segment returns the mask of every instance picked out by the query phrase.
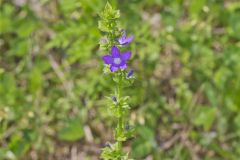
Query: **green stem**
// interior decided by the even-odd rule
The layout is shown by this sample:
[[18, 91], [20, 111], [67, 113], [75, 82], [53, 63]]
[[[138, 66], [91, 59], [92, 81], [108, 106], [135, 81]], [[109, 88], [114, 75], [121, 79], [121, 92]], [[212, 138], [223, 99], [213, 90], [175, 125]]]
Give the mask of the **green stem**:
[[[123, 121], [122, 108], [121, 104], [118, 104], [119, 114], [120, 114], [118, 120], [118, 124], [117, 129], [118, 127], [117, 136], [118, 138], [121, 134], [122, 136], [123, 128]], [[122, 84], [121, 79], [119, 79], [119, 83], [117, 84], [118, 90], [117, 88], [118, 92], [118, 100], [122, 99], [121, 98], [121, 92]], [[119, 152], [120, 151], [122, 150], [122, 142], [117, 139], [118, 143]]]

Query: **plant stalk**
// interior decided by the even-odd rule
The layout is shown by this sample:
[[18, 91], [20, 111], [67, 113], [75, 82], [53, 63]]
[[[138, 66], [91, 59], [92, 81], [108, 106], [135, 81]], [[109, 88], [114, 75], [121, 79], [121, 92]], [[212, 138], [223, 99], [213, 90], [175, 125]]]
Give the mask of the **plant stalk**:
[[[122, 110], [122, 106], [119, 102], [118, 106], [119, 112], [118, 124], [117, 129], [118, 127], [117, 136], [118, 138], [121, 134], [122, 136], [123, 129], [122, 131], [123, 127], [122, 128], [123, 124], [123, 115]], [[119, 79], [119, 83], [117, 84], [118, 90], [117, 88], [118, 92], [118, 99], [120, 102], [121, 96], [122, 83], [121, 79]], [[117, 138], [119, 151], [121, 152], [122, 150], [122, 141]]]

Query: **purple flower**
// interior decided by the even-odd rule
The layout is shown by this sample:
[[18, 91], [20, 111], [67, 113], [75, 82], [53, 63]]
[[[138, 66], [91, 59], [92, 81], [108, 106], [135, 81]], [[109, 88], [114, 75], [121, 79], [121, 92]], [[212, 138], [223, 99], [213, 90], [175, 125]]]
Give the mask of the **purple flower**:
[[127, 76], [127, 78], [129, 78], [133, 75], [134, 71], [132, 68], [128, 73]]
[[131, 53], [130, 51], [122, 53], [123, 54], [120, 54], [120, 50], [115, 46], [113, 46], [111, 51], [112, 53], [112, 55], [106, 55], [102, 57], [102, 59], [105, 63], [106, 64], [110, 65], [110, 68], [111, 72], [115, 72], [119, 70], [120, 69], [127, 69], [127, 66], [126, 61], [131, 57]]
[[118, 41], [120, 45], [127, 45], [131, 43], [131, 42], [134, 38], [134, 36], [132, 36], [126, 37], [126, 32], [127, 31], [123, 30], [123, 34], [122, 35], [117, 41]]

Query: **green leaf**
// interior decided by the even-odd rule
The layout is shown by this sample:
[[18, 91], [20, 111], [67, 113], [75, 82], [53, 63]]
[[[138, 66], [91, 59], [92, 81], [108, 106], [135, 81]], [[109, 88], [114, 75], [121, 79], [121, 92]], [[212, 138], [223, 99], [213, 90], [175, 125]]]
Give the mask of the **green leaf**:
[[133, 157], [140, 158], [141, 158], [149, 154], [152, 150], [152, 145], [150, 141], [147, 141], [140, 138], [139, 138], [135, 140], [132, 145], [132, 153]]
[[197, 115], [193, 117], [193, 122], [196, 126], [197, 125], [203, 126], [205, 131], [208, 131], [212, 125], [215, 119], [216, 112], [216, 108], [212, 107], [208, 107], [202, 106], [201, 107], [197, 112]]
[[101, 31], [106, 32], [110, 32], [110, 28], [108, 27], [108, 23], [106, 21], [100, 20], [102, 21], [98, 21], [98, 27]]
[[141, 126], [137, 128], [137, 132], [140, 134], [137, 139], [136, 138], [132, 145], [132, 155], [138, 159], [143, 157], [149, 154], [153, 149], [156, 144], [155, 145], [154, 135], [154, 131], [149, 128], [144, 126]]
[[23, 38], [25, 39], [18, 39], [11, 42], [12, 43], [11, 46], [12, 47], [10, 51], [11, 51], [11, 54], [22, 57], [26, 55], [28, 53], [30, 45], [29, 47], [29, 39], [27, 38]]
[[205, 0], [193, 0], [192, 2], [191, 0], [190, 11], [191, 14], [196, 14], [200, 12], [203, 7], [205, 3]]
[[16, 134], [12, 136], [11, 139], [11, 140], [8, 147], [9, 147], [14, 154], [15, 155], [18, 157], [22, 156], [23, 155], [30, 149], [31, 143], [29, 139], [23, 136], [21, 136]]
[[37, 67], [33, 69], [30, 75], [30, 89], [33, 93], [39, 90], [39, 88], [40, 90], [43, 83], [43, 77], [41, 71], [40, 72], [39, 67], [38, 69]]
[[16, 29], [17, 32], [19, 37], [24, 38], [26, 38], [30, 41], [28, 38], [29, 38], [30, 38], [31, 34], [35, 31], [33, 30], [36, 30], [38, 26], [38, 22], [34, 21], [27, 21], [26, 23], [25, 19], [23, 20], [22, 20], [16, 23], [14, 26], [19, 26]]
[[111, 5], [108, 1], [105, 6], [105, 11], [109, 11], [113, 10], [112, 6]]
[[107, 3], [103, 12], [101, 14], [100, 12], [100, 17], [103, 19], [107, 20], [111, 20], [116, 19], [120, 17], [120, 11], [118, 10], [112, 9], [114, 8], [110, 5], [111, 4], [107, 2]]
[[77, 118], [73, 119], [72, 119], [68, 121], [64, 124], [64, 127], [60, 130], [59, 134], [59, 138], [62, 140], [69, 141], [75, 141], [81, 139], [84, 135], [83, 125], [81, 121]]
[[226, 83], [229, 76], [230, 74], [231, 76], [231, 70], [229, 70], [229, 69], [225, 67], [220, 67], [222, 68], [218, 69], [214, 75], [213, 79], [216, 85], [219, 89], [224, 89], [224, 87]]
[[0, 24], [0, 33], [4, 33], [5, 32], [10, 31], [11, 27], [10, 29], [11, 25], [11, 20], [9, 18], [5, 17], [0, 14], [1, 23]]

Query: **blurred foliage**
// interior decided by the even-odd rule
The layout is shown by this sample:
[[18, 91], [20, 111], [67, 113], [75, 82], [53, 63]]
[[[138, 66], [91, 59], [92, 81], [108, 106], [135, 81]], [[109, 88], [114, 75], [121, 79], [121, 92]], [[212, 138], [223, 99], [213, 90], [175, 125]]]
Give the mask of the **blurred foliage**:
[[[130, 116], [131, 123], [135, 125], [137, 137], [125, 144], [131, 150], [130, 155], [136, 159], [143, 159], [148, 158], [156, 160], [162, 159], [167, 160], [171, 159], [236, 160], [240, 157], [240, 42], [240, 0], [177, 0], [173, 1], [165, 0], [117, 0], [108, 1], [121, 10], [121, 25], [135, 35], [135, 39], [131, 49], [134, 53], [131, 66], [136, 70], [135, 75], [137, 79], [135, 86], [123, 93], [132, 97], [131, 104], [133, 111]], [[79, 153], [85, 152], [83, 159], [98, 159], [100, 148], [104, 147], [103, 141], [110, 141], [112, 124], [103, 97], [112, 90], [113, 82], [102, 74], [103, 64], [100, 58], [104, 53], [98, 50], [98, 43], [100, 36], [98, 29], [98, 15], [107, 2], [103, 0], [0, 0], [0, 158], [9, 160], [22, 159], [70, 159], [73, 146], [79, 147]], [[89, 151], [89, 147], [95, 148], [96, 152]], [[61, 150], [67, 146], [67, 153]]]

